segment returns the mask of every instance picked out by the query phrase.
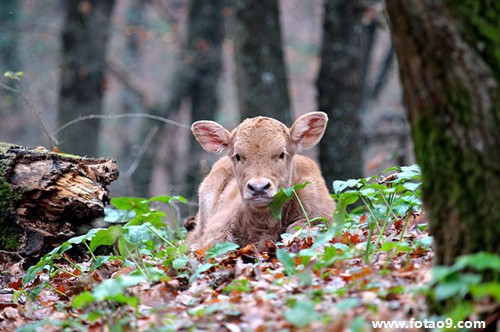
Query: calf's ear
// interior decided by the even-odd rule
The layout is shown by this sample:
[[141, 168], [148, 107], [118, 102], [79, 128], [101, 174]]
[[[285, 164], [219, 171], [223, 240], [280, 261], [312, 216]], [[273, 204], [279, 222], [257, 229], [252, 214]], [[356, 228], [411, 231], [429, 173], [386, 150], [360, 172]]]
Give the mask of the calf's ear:
[[290, 130], [291, 138], [293, 142], [297, 145], [299, 151], [305, 149], [312, 147], [318, 143], [321, 139], [325, 131], [328, 120], [326, 113], [322, 112], [312, 112], [304, 115], [300, 117], [295, 121]]
[[191, 129], [196, 139], [205, 150], [212, 153], [219, 153], [226, 150], [229, 146], [230, 140], [230, 133], [224, 128], [219, 124], [213, 121], [198, 121], [192, 124]]

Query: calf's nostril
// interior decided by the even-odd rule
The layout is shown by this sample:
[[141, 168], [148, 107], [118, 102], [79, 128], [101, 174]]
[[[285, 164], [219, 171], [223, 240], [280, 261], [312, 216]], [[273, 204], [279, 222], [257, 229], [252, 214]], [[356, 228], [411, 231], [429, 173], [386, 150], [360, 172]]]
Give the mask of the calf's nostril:
[[265, 194], [272, 186], [271, 182], [267, 180], [262, 180], [258, 179], [260, 180], [253, 180], [248, 182], [247, 185], [248, 190], [253, 194], [251, 195], [258, 195]]

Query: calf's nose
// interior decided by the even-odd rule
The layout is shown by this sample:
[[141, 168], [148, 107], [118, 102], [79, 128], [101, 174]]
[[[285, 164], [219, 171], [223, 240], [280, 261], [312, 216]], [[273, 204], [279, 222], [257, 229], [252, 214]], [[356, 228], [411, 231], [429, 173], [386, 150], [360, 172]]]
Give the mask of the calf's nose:
[[271, 182], [269, 179], [261, 178], [257, 178], [255, 179], [249, 180], [247, 183], [247, 188], [253, 196], [260, 196], [265, 194], [269, 194], [267, 192], [271, 187]]

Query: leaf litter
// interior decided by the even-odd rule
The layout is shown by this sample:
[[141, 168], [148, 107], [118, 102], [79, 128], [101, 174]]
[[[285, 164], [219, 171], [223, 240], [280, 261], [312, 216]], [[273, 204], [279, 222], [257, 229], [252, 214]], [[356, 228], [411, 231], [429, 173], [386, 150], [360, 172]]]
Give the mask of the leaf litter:
[[[38, 264], [24, 271], [20, 263], [6, 263], [1, 265], [0, 284], [0, 331], [273, 331], [364, 331], [372, 329], [371, 320], [405, 320], [426, 316], [425, 294], [418, 290], [429, 283], [433, 254], [431, 247], [432, 240], [427, 231], [425, 215], [421, 212], [417, 179], [419, 170], [413, 166], [399, 169], [401, 176], [389, 176], [377, 182], [372, 178], [334, 182], [334, 197], [338, 203], [334, 226], [316, 225], [299, 229], [293, 234], [284, 234], [281, 243], [266, 242], [266, 250], [258, 251], [251, 245], [241, 248], [231, 243], [222, 243], [206, 250], [188, 251], [177, 223], [172, 230], [164, 223], [165, 213], [150, 208], [149, 203], [183, 201], [177, 197], [162, 196], [150, 199], [118, 198], [112, 204], [124, 208], [123, 219], [130, 219], [125, 226], [115, 225], [108, 229], [92, 230], [86, 235], [71, 239], [43, 257]], [[85, 245], [89, 253], [79, 260], [73, 260], [69, 254], [72, 247]], [[281, 194], [281, 202], [291, 199], [293, 191], [308, 184], [300, 184]], [[367, 208], [361, 212], [355, 208], [348, 213], [348, 206], [361, 200]], [[96, 255], [99, 246], [113, 249], [110, 255]], [[279, 215], [280, 207], [277, 203], [273, 208], [273, 213]]]
[[[187, 330], [248, 331], [301, 330], [305, 331], [370, 330], [370, 320], [406, 320], [425, 312], [424, 298], [416, 292], [418, 286], [428, 281], [433, 254], [428, 246], [416, 246], [417, 240], [429, 235], [410, 224], [403, 237], [411, 241], [408, 247], [388, 246], [374, 255], [369, 262], [365, 262], [363, 242], [368, 241], [368, 230], [345, 231], [340, 237], [328, 236], [328, 231], [316, 226], [301, 230], [291, 239], [286, 237], [282, 244], [268, 243], [266, 250], [258, 253], [251, 245], [237, 249], [233, 244], [223, 244], [221, 252], [217, 254], [217, 248], [189, 254], [188, 261], [181, 269], [173, 271], [159, 259], [149, 263], [165, 273], [165, 277], [153, 282], [141, 277], [125, 282], [124, 288], [116, 289], [116, 282], [109, 285], [119, 294], [135, 298], [137, 303], [108, 296], [112, 290], [105, 287], [106, 281], [125, 276], [137, 269], [124, 266], [121, 260], [107, 261], [86, 278], [79, 278], [75, 270], [61, 262], [63, 268], [50, 277], [41, 271], [32, 286], [49, 279], [48, 284], [33, 300], [22, 294], [17, 302], [13, 300], [14, 291], [22, 289], [23, 270], [16, 264], [5, 264], [2, 269], [2, 291], [0, 295], [0, 330], [11, 331], [19, 328], [23, 331], [61, 331], [66, 326], [72, 326], [69, 330], [77, 330], [78, 323], [89, 331], [116, 330], [113, 326], [120, 325], [126, 330], [155, 331], [159, 328], [166, 331]], [[98, 294], [98, 299], [91, 298], [88, 306], [75, 305], [73, 298], [91, 290]], [[384, 233], [388, 240], [383, 244], [391, 244], [392, 239], [400, 235], [400, 227], [394, 222]], [[21, 328], [31, 322], [31, 329]], [[99, 287], [103, 288], [101, 292], [95, 290]], [[80, 263], [89, 265], [90, 261]]]

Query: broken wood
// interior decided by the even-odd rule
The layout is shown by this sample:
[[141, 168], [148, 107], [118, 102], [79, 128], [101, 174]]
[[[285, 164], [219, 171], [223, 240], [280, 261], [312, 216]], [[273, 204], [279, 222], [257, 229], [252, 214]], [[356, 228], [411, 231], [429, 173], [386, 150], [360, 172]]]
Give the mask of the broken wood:
[[51, 152], [44, 148], [32, 149], [6, 143], [0, 143], [0, 249], [2, 254], [0, 260], [9, 255], [16, 255], [20, 257], [37, 256], [47, 251], [76, 234], [81, 227], [88, 225], [95, 219], [104, 216], [104, 207], [110, 200], [107, 186], [118, 177], [118, 170], [114, 159], [96, 159]]

